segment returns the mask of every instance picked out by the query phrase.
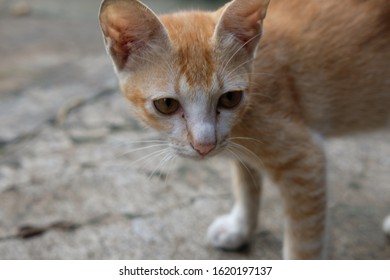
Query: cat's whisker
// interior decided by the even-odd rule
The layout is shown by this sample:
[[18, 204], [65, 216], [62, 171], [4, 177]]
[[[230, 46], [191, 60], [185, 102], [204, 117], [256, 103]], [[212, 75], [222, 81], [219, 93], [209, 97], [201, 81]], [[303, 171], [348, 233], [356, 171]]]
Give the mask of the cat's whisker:
[[262, 34], [260, 33], [250, 39], [238, 48], [233, 54], [230, 58], [225, 64], [222, 68], [222, 69], [221, 73], [225, 73], [223, 72], [225, 71], [227, 67], [233, 59], [238, 53], [241, 50], [247, 45], [259, 37], [261, 37]]
[[249, 88], [253, 95], [256, 95], [256, 97], [263, 97], [268, 99], [272, 99], [272, 96], [269, 94], [262, 94], [262, 92], [267, 92], [267, 91], [261, 83], [252, 81], [249, 81], [248, 84]]
[[253, 183], [254, 183], [254, 186], [258, 186], [259, 182], [257, 182], [248, 166], [245, 163], [238, 154], [233, 151], [229, 146], [227, 149], [244, 167], [247, 171], [251, 178]]
[[265, 166], [263, 161], [253, 152], [244, 146], [233, 142], [230, 142], [230, 146], [233, 148], [235, 148], [240, 151], [245, 153], [259, 163], [261, 167], [263, 167]]
[[161, 169], [165, 177], [164, 180], [164, 187], [167, 187], [167, 183], [169, 174], [171, 172], [173, 164], [177, 156], [175, 154], [171, 154], [167, 160], [164, 164], [163, 168]]
[[[136, 164], [145, 160], [149, 161], [151, 158], [154, 159], [154, 157], [159, 156], [170, 150], [170, 148], [166, 148], [166, 149], [159, 150], [151, 153], [142, 157], [142, 158], [137, 159], [136, 161], [132, 162], [130, 166], [132, 166], [132, 167]], [[144, 166], [143, 164], [142, 166]]]
[[167, 147], [170, 145], [168, 144], [155, 144], [157, 145], [152, 145], [150, 146], [137, 148], [126, 152], [122, 154], [116, 156], [115, 159], [117, 159], [121, 157], [123, 157], [132, 153], [145, 150], [154, 148], [159, 147]]
[[138, 144], [169, 144], [169, 142], [165, 140], [141, 140], [129, 141], [125, 140], [127, 141], [123, 141], [110, 145], [114, 148], [122, 148], [120, 149], [131, 147]]
[[157, 162], [162, 159], [159, 159], [164, 156], [164, 155], [169, 153], [169, 149], [162, 149], [164, 150], [160, 150], [159, 153], [154, 154], [153, 156], [148, 158], [144, 160], [145, 161], [136, 168], [139, 169], [147, 169], [147, 167], [152, 166], [152, 167], [156, 166], [156, 160]]
[[233, 140], [244, 140], [253, 141], [257, 142], [261, 144], [263, 144], [265, 143], [260, 140], [255, 138], [249, 137], [231, 137], [227, 139], [228, 141]]
[[172, 157], [170, 153], [166, 152], [164, 157], [161, 159], [159, 164], [157, 164], [157, 165], [150, 175], [147, 180], [150, 181], [151, 181], [151, 180], [156, 173], [156, 172], [160, 170], [160, 168], [166, 164], [170, 159]]
[[[254, 60], [254, 58], [252, 58], [242, 63], [226, 74], [226, 77], [230, 77], [230, 75], [236, 71], [236, 70], [245, 65], [249, 63], [252, 63]], [[243, 75], [249, 76], [249, 74], [247, 73], [245, 74], [241, 74], [236, 76], [245, 76]]]
[[[256, 75], [265, 75], [263, 76], [277, 77], [274, 74], [266, 72], [250, 72], [250, 74], [251, 76]], [[234, 76], [232, 77], [237, 77], [246, 76], [249, 74], [243, 73], [241, 74], [237, 74]]]
[[138, 140], [136, 141], [126, 141], [125, 145], [126, 144], [131, 143], [131, 144], [135, 144], [139, 143], [143, 144], [144, 143], [169, 143], [168, 141], [164, 140]]
[[252, 156], [253, 156], [253, 158], [257, 160], [263, 164], [263, 161], [257, 156], [259, 155], [257, 155], [252, 151], [246, 147], [240, 144], [232, 142], [230, 142], [230, 144], [231, 146], [236, 148], [242, 151], [247, 153]]
[[143, 168], [144, 166], [150, 162], [155, 160], [155, 159], [163, 154], [168, 152], [169, 148], [168, 148], [160, 150], [156, 151], [155, 151], [144, 156], [134, 161], [128, 163], [124, 165], [125, 170], [132, 169], [139, 170]]
[[172, 172], [173, 170], [173, 168], [175, 164], [177, 157], [176, 155], [173, 155], [169, 161], [170, 164], [167, 164], [167, 168], [165, 180], [164, 185], [164, 187], [167, 187], [168, 182], [168, 178]]
[[[168, 167], [167, 168], [166, 170], [170, 168], [169, 162], [176, 158], [176, 155], [166, 152], [166, 154], [164, 157], [152, 172], [148, 178], [148, 180], [149, 182], [158, 171], [160, 174], [160, 178], [163, 173], [164, 167]], [[165, 187], [167, 183], [168, 173], [167, 175], [168, 170], [165, 175]]]

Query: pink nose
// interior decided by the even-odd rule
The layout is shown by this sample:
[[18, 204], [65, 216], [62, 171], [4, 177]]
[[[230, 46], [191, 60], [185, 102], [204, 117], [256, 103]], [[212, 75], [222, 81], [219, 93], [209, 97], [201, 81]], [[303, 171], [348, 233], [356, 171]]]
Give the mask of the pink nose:
[[215, 144], [194, 144], [193, 147], [200, 155], [204, 156], [210, 153], [216, 146]]

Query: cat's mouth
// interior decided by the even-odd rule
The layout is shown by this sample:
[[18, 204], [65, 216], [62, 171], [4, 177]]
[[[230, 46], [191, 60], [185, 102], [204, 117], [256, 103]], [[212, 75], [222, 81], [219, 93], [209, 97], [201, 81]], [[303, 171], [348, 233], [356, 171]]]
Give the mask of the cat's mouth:
[[188, 147], [174, 147], [174, 150], [177, 155], [181, 157], [199, 161], [201, 160], [205, 160], [213, 157], [217, 155], [222, 153], [228, 145], [228, 143], [224, 142], [223, 143], [215, 145], [215, 147], [206, 152], [197, 150], [193, 145], [189, 144]]

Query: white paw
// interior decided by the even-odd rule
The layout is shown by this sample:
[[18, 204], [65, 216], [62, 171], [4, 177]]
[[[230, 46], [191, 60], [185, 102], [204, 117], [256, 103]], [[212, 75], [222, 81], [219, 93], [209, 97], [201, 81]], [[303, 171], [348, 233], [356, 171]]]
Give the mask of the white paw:
[[386, 217], [383, 223], [383, 230], [385, 233], [386, 234], [389, 236], [390, 236], [390, 214], [388, 217], [387, 215], [387, 219]]
[[234, 250], [238, 249], [247, 243], [252, 233], [248, 224], [243, 217], [239, 215], [234, 211], [227, 215], [222, 216], [216, 219], [210, 226], [208, 230], [207, 236], [210, 243], [215, 247], [228, 250]]

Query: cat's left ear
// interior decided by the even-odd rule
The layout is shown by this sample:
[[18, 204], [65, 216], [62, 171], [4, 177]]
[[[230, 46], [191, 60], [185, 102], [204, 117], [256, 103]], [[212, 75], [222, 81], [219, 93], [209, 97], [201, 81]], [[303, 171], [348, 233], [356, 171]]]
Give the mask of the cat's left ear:
[[238, 44], [253, 54], [262, 35], [262, 23], [266, 15], [270, 0], [234, 0], [223, 7], [219, 21], [216, 28], [215, 35], [218, 43], [227, 44]]
[[165, 28], [157, 16], [146, 6], [137, 0], [104, 0], [101, 5], [99, 17], [101, 27], [105, 41], [106, 48], [113, 60], [118, 72], [127, 69], [135, 69], [139, 64], [149, 60], [146, 57], [170, 48], [170, 43], [169, 37]]

